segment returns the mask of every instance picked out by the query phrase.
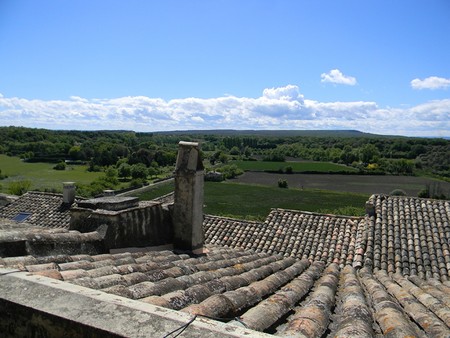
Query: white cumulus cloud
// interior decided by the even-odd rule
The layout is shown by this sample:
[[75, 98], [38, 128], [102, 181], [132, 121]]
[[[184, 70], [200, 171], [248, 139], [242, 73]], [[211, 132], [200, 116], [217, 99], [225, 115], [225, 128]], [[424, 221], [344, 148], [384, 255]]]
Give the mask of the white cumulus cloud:
[[357, 81], [355, 77], [349, 76], [344, 75], [339, 69], [335, 69], [331, 70], [327, 73], [322, 73], [321, 76], [321, 82], [326, 82], [340, 84], [348, 85], [352, 86], [356, 85]]
[[236, 97], [231, 95], [205, 99], [192, 97], [167, 100], [142, 96], [132, 96], [107, 99], [87, 99], [75, 96], [71, 97], [67, 100], [32, 100], [14, 97], [0, 97], [0, 125], [10, 125], [56, 129], [96, 130], [101, 129], [122, 129], [138, 131], [154, 131], [198, 129], [355, 129], [367, 132], [382, 134], [396, 134], [422, 136], [449, 136], [450, 124], [450, 99], [430, 101], [409, 108], [382, 108], [375, 102], [368, 101], [334, 102], [321, 102], [304, 98], [297, 85], [288, 85], [283, 87], [264, 89], [260, 97]]
[[429, 89], [435, 90], [436, 89], [445, 89], [449, 87], [450, 85], [450, 79], [440, 77], [432, 76], [422, 80], [417, 78], [412, 80], [411, 83], [411, 87], [416, 90]]
[[301, 95], [299, 91], [299, 87], [294, 85], [288, 85], [284, 87], [274, 88], [267, 88], [263, 90], [263, 97], [270, 99], [281, 100], [292, 101], [294, 100], [299, 101], [303, 101], [303, 95]]

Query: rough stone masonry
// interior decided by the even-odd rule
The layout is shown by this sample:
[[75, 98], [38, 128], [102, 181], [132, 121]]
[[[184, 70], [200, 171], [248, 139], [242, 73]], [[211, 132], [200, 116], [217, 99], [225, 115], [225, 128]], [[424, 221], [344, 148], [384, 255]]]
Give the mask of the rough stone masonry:
[[201, 252], [204, 244], [203, 223], [203, 203], [204, 195], [203, 191], [204, 183], [204, 168], [201, 160], [199, 143], [180, 141], [179, 148], [175, 171], [175, 191], [173, 213], [174, 237], [174, 247], [181, 250]]

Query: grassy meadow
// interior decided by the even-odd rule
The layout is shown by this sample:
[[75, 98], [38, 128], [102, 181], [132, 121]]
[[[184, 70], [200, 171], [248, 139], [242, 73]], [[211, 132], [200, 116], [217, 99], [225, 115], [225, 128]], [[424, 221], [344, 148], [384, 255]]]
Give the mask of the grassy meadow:
[[157, 185], [158, 186], [150, 187], [147, 191], [135, 196], [140, 197], [140, 200], [151, 200], [156, 198], [167, 194], [174, 191], [174, 182], [173, 180], [166, 183], [162, 183]]
[[282, 170], [284, 171], [286, 167], [291, 167], [293, 171], [298, 173], [305, 172], [321, 172], [325, 173], [332, 172], [357, 172], [357, 169], [343, 165], [327, 162], [315, 162], [311, 161], [303, 162], [290, 161], [284, 162], [256, 161], [247, 161], [238, 160], [234, 161], [230, 161], [230, 164], [234, 164], [238, 167], [245, 171], [275, 171]]
[[[205, 206], [204, 213], [225, 216], [242, 219], [257, 220], [264, 220], [272, 208], [281, 208], [317, 212], [342, 214], [357, 215], [364, 215], [364, 206], [369, 196], [364, 194], [357, 194], [311, 189], [284, 189], [259, 185], [224, 182], [205, 182], [204, 201]], [[173, 182], [154, 188], [138, 196], [142, 200], [148, 200], [171, 192], [174, 188]]]
[[103, 174], [102, 172], [87, 172], [87, 165], [79, 165], [67, 166], [66, 170], [62, 171], [54, 170], [53, 168], [55, 164], [47, 163], [28, 163], [23, 161], [17, 157], [11, 157], [0, 154], [0, 168], [2, 175], [6, 175], [9, 177], [0, 181], [0, 192], [7, 193], [9, 184], [10, 182], [17, 181], [27, 180], [31, 182], [31, 190], [46, 190], [62, 191], [62, 182], [69, 181], [84, 184], [88, 184]]

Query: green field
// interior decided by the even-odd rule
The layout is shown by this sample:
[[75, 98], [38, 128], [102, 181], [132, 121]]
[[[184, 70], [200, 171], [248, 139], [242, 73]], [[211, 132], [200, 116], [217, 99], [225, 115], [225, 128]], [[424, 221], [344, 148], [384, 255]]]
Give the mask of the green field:
[[276, 171], [280, 170], [280, 169], [284, 171], [286, 167], [291, 167], [293, 171], [298, 173], [305, 172], [322, 172], [326, 173], [331, 172], [357, 172], [357, 169], [343, 165], [327, 162], [296, 162], [292, 161], [286, 162], [253, 161], [252, 161], [231, 161], [230, 164], [234, 164], [240, 168], [245, 171]]
[[[329, 191], [309, 189], [302, 190], [298, 189], [283, 189], [276, 187], [272, 187], [224, 182], [219, 183], [213, 182], [205, 182], [204, 212], [208, 214], [227, 216], [241, 219], [260, 220], [264, 220], [272, 208], [280, 208], [300, 210], [304, 211], [359, 215], [364, 215], [364, 206], [369, 196], [364, 194], [360, 194], [344, 193]], [[141, 200], [149, 200], [167, 193], [173, 191], [173, 183], [168, 183], [139, 196]]]
[[13, 181], [29, 180], [31, 183], [31, 190], [51, 190], [62, 191], [62, 182], [69, 181], [84, 184], [88, 184], [103, 174], [102, 172], [87, 172], [87, 166], [81, 165], [68, 166], [65, 171], [60, 171], [52, 169], [55, 164], [47, 163], [30, 163], [24, 162], [17, 157], [10, 157], [0, 154], [0, 169], [2, 174], [9, 177], [0, 181], [0, 192], [7, 193], [8, 189], [9, 183]]
[[135, 195], [141, 199], [139, 200], [151, 200], [156, 198], [167, 194], [174, 191], [174, 182], [172, 179], [172, 181], [165, 183], [159, 184], [156, 186], [151, 188], [147, 191], [141, 194], [137, 195]]

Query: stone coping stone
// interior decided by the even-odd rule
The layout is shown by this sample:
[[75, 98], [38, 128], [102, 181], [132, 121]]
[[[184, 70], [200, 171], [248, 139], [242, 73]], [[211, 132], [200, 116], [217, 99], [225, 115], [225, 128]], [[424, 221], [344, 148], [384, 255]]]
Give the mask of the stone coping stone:
[[78, 207], [83, 208], [94, 209], [92, 210], [100, 209], [112, 211], [118, 211], [135, 207], [137, 207], [139, 203], [139, 197], [132, 197], [124, 196], [125, 197], [112, 196], [104, 197], [96, 198], [78, 202]]
[[[66, 323], [70, 323], [71, 327], [83, 327], [83, 332], [102, 333], [111, 336], [136, 337], [162, 337], [173, 331], [182, 327], [193, 319], [192, 315], [102, 292], [56, 280], [42, 276], [34, 275], [16, 270], [0, 268], [0, 314], [4, 312], [3, 305], [9, 313], [14, 306], [51, 319], [62, 326]], [[183, 331], [183, 337], [272, 337], [267, 334], [197, 316], [193, 322]]]

